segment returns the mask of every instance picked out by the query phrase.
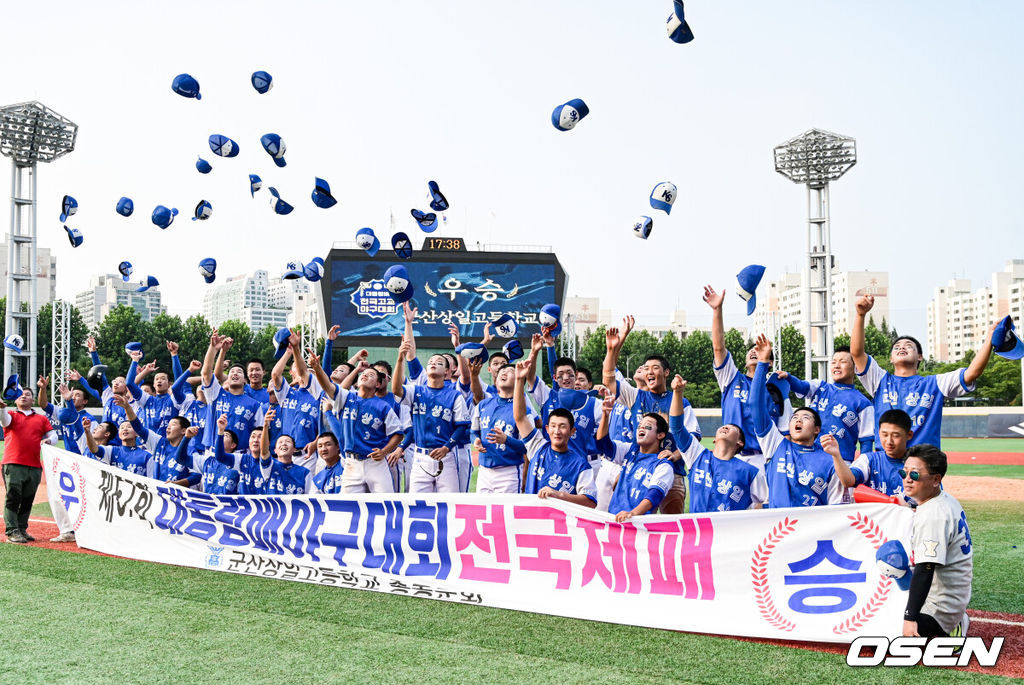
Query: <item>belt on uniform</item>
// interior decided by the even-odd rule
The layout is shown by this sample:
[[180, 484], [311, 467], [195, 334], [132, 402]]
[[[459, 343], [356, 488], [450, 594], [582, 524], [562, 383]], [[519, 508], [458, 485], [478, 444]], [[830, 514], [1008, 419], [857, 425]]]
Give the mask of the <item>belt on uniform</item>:
[[358, 460], [365, 460], [368, 458], [367, 455], [362, 455], [354, 452], [346, 451], [344, 455], [348, 458], [352, 458]]

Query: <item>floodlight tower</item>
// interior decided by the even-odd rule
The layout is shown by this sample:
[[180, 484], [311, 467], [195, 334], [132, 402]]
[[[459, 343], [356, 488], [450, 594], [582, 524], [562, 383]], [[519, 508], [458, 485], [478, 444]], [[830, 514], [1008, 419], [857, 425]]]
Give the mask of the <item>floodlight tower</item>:
[[811, 378], [813, 365], [818, 364], [818, 377], [824, 379], [833, 344], [832, 299], [832, 269], [834, 260], [831, 252], [829, 202], [829, 183], [838, 179], [856, 163], [856, 141], [852, 138], [817, 129], [812, 129], [774, 148], [775, 170], [795, 183], [807, 185], [807, 265], [805, 269], [803, 305], [806, 343], [805, 362], [805, 378]]
[[4, 347], [4, 379], [15, 371], [22, 375], [23, 387], [33, 387], [37, 373], [36, 338], [38, 308], [36, 290], [37, 230], [36, 208], [38, 163], [49, 163], [74, 150], [78, 125], [36, 101], [0, 107], [0, 154], [12, 159], [11, 202], [11, 221], [8, 235], [8, 271], [7, 275], [5, 335], [17, 333], [25, 340], [24, 349], [20, 352]]

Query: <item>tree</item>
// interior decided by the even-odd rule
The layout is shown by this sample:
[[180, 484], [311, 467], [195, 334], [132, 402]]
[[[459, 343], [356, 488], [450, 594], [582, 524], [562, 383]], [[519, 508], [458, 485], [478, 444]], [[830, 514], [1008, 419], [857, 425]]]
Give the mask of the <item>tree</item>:
[[[277, 330], [273, 325], [268, 325], [253, 336], [253, 349], [256, 351], [254, 356], [262, 360], [266, 369], [269, 371], [275, 362], [273, 357], [274, 351], [274, 347], [273, 338]], [[319, 355], [323, 350], [323, 342], [320, 342], [316, 350]], [[248, 362], [248, 358], [245, 360], [239, 360], [244, 363]]]
[[181, 332], [178, 340], [180, 348], [179, 353], [184, 366], [193, 359], [201, 361], [209, 345], [209, 340], [212, 329], [205, 317], [198, 315], [192, 315], [183, 323]]
[[786, 325], [780, 331], [780, 349], [776, 354], [781, 354], [782, 370], [802, 378], [805, 372], [805, 338], [793, 325]]
[[745, 358], [748, 350], [752, 347], [752, 343], [748, 342], [739, 331], [734, 328], [730, 328], [724, 335], [725, 346], [731, 355], [735, 363], [739, 366]]
[[[166, 347], [166, 342], [171, 341], [179, 343], [179, 354], [183, 354], [180, 348], [180, 340], [183, 330], [183, 326], [179, 317], [162, 313], [152, 319], [148, 328], [146, 339], [142, 341], [147, 361], [156, 361], [159, 371], [170, 373], [171, 369], [170, 355]], [[182, 359], [183, 366], [187, 366], [190, 359]]]
[[233, 338], [233, 344], [226, 357], [233, 363], [238, 363], [244, 366], [249, 359], [258, 355], [258, 350], [254, 349], [254, 335], [246, 323], [236, 320], [229, 320], [221, 323], [218, 327], [218, 334]]
[[[110, 371], [107, 375], [108, 380], [123, 375], [127, 370], [130, 360], [124, 350], [126, 343], [135, 341], [142, 342], [149, 338], [148, 322], [143, 321], [139, 312], [129, 306], [119, 305], [109, 311], [97, 327], [96, 332], [97, 348], [102, 362], [110, 367]], [[154, 351], [147, 352], [147, 359], [151, 359]]]
[[681, 360], [680, 367], [677, 371], [688, 382], [686, 396], [695, 407], [713, 407], [719, 405], [721, 396], [714, 374], [714, 358], [713, 347], [710, 335], [702, 331], [694, 331], [681, 341]]
[[660, 341], [648, 331], [642, 330], [630, 333], [625, 342], [620, 353], [620, 363], [624, 363], [628, 369], [624, 369], [624, 373], [630, 378], [637, 367], [643, 364], [646, 357], [661, 353]]
[[[51, 358], [52, 332], [52, 303], [46, 303], [39, 309], [37, 321], [37, 336], [36, 341], [37, 365], [40, 370], [49, 369]], [[70, 350], [69, 359], [72, 368], [77, 368], [90, 366], [87, 353], [84, 347], [84, 342], [88, 334], [88, 329], [85, 325], [80, 312], [76, 307], [72, 306], [70, 310], [71, 316], [69, 335]]]
[[589, 369], [595, 377], [595, 382], [599, 382], [606, 350], [605, 333], [607, 328], [602, 325], [593, 332], [585, 336], [582, 344], [578, 349], [577, 363]]

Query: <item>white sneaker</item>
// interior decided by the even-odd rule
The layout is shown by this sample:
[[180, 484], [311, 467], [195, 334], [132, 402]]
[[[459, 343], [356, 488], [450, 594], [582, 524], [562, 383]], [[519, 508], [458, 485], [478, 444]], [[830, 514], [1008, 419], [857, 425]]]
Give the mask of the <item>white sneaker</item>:
[[76, 539], [74, 532], [66, 532], [68, 533], [63, 533], [49, 540], [51, 541], [49, 542], [56, 543], [74, 542]]

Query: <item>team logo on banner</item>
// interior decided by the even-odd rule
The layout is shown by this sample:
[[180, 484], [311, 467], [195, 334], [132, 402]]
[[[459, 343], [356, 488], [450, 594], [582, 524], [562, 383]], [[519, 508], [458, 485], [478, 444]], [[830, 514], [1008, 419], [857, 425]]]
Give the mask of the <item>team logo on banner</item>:
[[87, 508], [85, 481], [77, 462], [71, 462], [69, 467], [62, 464], [60, 459], [56, 457], [53, 461], [51, 475], [58, 484], [61, 500], [72, 522], [75, 530], [79, 529], [86, 514]]
[[767, 623], [781, 631], [793, 631], [799, 623], [815, 620], [822, 622], [822, 628], [838, 635], [856, 632], [884, 605], [892, 590], [892, 581], [878, 572], [874, 562], [875, 552], [887, 539], [876, 522], [860, 513], [848, 517], [850, 526], [861, 535], [853, 544], [847, 537], [844, 545], [838, 548], [835, 539], [809, 539], [805, 536], [789, 536], [801, 526], [798, 518], [788, 517], [776, 524], [757, 547], [751, 559], [751, 578], [758, 612]]
[[378, 278], [367, 282], [363, 281], [350, 297], [351, 303], [355, 306], [357, 314], [379, 319], [385, 318], [398, 312], [399, 306], [386, 289], [383, 281]]
[[219, 546], [207, 545], [209, 553], [204, 560], [206, 568], [219, 568], [222, 564], [222, 558], [225, 548], [224, 546]]

